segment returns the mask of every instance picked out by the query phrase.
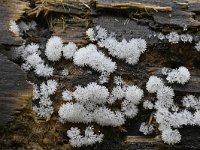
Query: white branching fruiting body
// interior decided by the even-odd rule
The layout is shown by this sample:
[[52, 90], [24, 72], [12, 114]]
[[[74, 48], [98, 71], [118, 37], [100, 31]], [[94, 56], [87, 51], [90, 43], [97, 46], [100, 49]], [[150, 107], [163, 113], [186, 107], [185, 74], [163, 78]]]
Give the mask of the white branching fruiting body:
[[111, 73], [115, 71], [116, 67], [116, 63], [114, 62], [109, 58], [105, 56], [102, 52], [98, 51], [96, 46], [92, 44], [91, 44], [86, 47], [82, 48], [81, 48], [76, 52], [73, 59], [75, 64], [79, 66], [89, 66], [93, 69], [99, 72], [106, 72]]
[[143, 102], [143, 107], [146, 109], [153, 109], [154, 105], [151, 101], [147, 100]]
[[9, 30], [17, 36], [19, 36], [20, 32], [19, 26], [15, 23], [17, 22], [11, 20], [9, 24], [10, 28], [9, 26]]
[[73, 93], [73, 95], [77, 101], [77, 102], [84, 103], [88, 101], [92, 101], [97, 104], [102, 104], [106, 103], [109, 95], [108, 89], [104, 86], [99, 85], [93, 82], [93, 83], [88, 84], [86, 87], [79, 87], [81, 86], [77, 87], [77, 88]]
[[48, 60], [53, 61], [58, 61], [61, 57], [62, 52], [63, 48], [63, 42], [61, 38], [56, 36], [52, 36], [54, 37], [51, 37], [48, 41], [46, 45], [46, 48], [45, 53], [48, 59]]
[[190, 73], [188, 69], [185, 67], [182, 66], [177, 69], [172, 69], [172, 71], [171, 71], [167, 74], [167, 78], [166, 78], [169, 83], [174, 83], [176, 82], [180, 84], [184, 84], [189, 81], [190, 77]]
[[149, 93], [154, 93], [158, 91], [158, 90], [163, 88], [164, 84], [161, 78], [159, 78], [155, 76], [151, 76], [146, 84], [146, 89], [147, 89]]
[[139, 130], [141, 132], [145, 135], [147, 135], [152, 134], [154, 130], [153, 126], [144, 122], [142, 123], [141, 124]]
[[65, 46], [63, 48], [63, 55], [65, 58], [66, 59], [72, 59], [77, 49], [77, 47], [75, 43], [71, 42], [70, 42]]
[[115, 127], [123, 125], [125, 123], [125, 119], [123, 114], [119, 111], [112, 111], [109, 109], [105, 107], [104, 108], [102, 107], [98, 108], [94, 111], [94, 119], [96, 123], [102, 126], [111, 126]]
[[197, 44], [196, 42], [195, 48], [199, 53], [200, 49], [200, 40]]
[[161, 135], [162, 140], [166, 143], [168, 144], [172, 144], [172, 145], [180, 142], [181, 138], [181, 136], [178, 130], [176, 129], [174, 130], [170, 129], [166, 129], [168, 130], [164, 130]]
[[33, 105], [33, 111], [37, 113], [40, 117], [45, 117], [43, 118], [49, 119], [52, 114], [54, 109], [52, 105], [52, 102], [49, 96], [54, 94], [57, 88], [58, 84], [55, 80], [49, 80], [45, 83], [43, 82], [40, 86], [40, 88], [35, 85], [34, 92], [34, 96], [33, 98], [34, 100], [37, 99], [41, 100], [39, 102], [39, 106], [35, 105], [34, 107]]
[[170, 42], [174, 44], [178, 43], [180, 39], [179, 35], [175, 32], [173, 32], [169, 33], [166, 37], [168, 40]]
[[76, 128], [78, 127], [73, 128], [73, 127], [69, 130], [67, 131], [67, 135], [70, 139], [69, 141], [72, 146], [75, 147], [80, 147], [84, 145], [89, 146], [87, 145], [92, 145], [98, 142], [99, 143], [101, 143], [103, 139], [104, 135], [102, 134], [95, 134], [94, 132], [94, 128], [90, 126], [88, 126], [85, 130], [85, 136], [81, 135], [80, 134], [80, 129]]
[[63, 123], [68, 121], [69, 122], [78, 123], [82, 122], [80, 123], [88, 123], [93, 121], [93, 114], [88, 112], [83, 106], [84, 105], [82, 105], [78, 103], [72, 104], [74, 103], [65, 103], [67, 104], [63, 104], [60, 108], [58, 112], [59, 116], [60, 116], [61, 120]]
[[143, 39], [132, 39], [128, 42], [124, 39], [120, 42], [117, 41], [112, 35], [108, 35], [106, 29], [102, 28], [99, 26], [98, 25], [95, 29], [95, 30], [91, 28], [86, 31], [88, 32], [86, 32], [91, 41], [97, 41], [99, 46], [102, 47], [104, 47], [108, 49], [109, 54], [120, 59], [125, 59], [128, 64], [135, 65], [139, 60], [140, 55], [146, 51], [146, 41]]
[[125, 99], [131, 102], [132, 103], [137, 105], [137, 103], [138, 105], [140, 101], [144, 95], [143, 90], [142, 91], [139, 87], [135, 86], [129, 86], [126, 88], [125, 95]]
[[66, 90], [62, 92], [62, 97], [64, 101], [71, 101], [72, 99], [73, 93], [70, 91]]

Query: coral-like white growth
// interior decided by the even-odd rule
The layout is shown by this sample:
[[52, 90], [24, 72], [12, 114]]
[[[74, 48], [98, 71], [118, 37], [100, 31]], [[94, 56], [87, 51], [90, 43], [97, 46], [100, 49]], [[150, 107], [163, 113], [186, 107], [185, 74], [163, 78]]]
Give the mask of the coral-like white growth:
[[55, 93], [55, 92], [57, 88], [57, 82], [54, 80], [48, 80], [47, 83], [44, 83], [44, 82], [40, 85], [40, 89], [37, 87], [35, 87], [34, 91], [34, 95], [33, 99], [37, 99], [41, 100], [39, 102], [39, 106], [35, 105], [34, 107], [33, 105], [33, 111], [37, 113], [40, 117], [43, 117], [47, 119], [50, 119], [51, 114], [52, 115], [54, 108], [53, 110], [52, 102], [49, 96]]
[[77, 47], [75, 43], [71, 42], [70, 42], [65, 46], [63, 48], [63, 55], [65, 58], [66, 59], [72, 59], [72, 58], [74, 55], [77, 49]]
[[131, 118], [131, 119], [135, 117], [137, 115], [138, 111], [138, 110], [137, 106], [133, 103], [129, 101], [125, 100], [124, 100], [121, 105], [121, 110], [125, 115], [127, 118]]
[[38, 86], [34, 84], [33, 87], [33, 95], [32, 99], [35, 100], [40, 98], [40, 92]]
[[34, 43], [29, 44], [27, 45], [22, 53], [22, 57], [25, 61], [26, 59], [29, 55], [36, 54], [40, 54], [40, 51], [37, 49], [39, 49], [39, 45]]
[[35, 67], [40, 64], [43, 64], [44, 62], [41, 58], [38, 53], [34, 53], [30, 55], [26, 58], [26, 62], [28, 63], [33, 67]]
[[109, 76], [110, 74], [106, 72], [102, 72], [100, 76], [99, 77], [99, 84], [103, 84], [108, 82], [109, 80]]
[[125, 94], [124, 90], [119, 86], [117, 86], [113, 88], [111, 92], [111, 94], [114, 98], [116, 101], [118, 99], [119, 100], [123, 98], [124, 98]]
[[200, 126], [200, 111], [199, 110], [195, 112], [194, 115], [194, 123], [199, 126]]
[[86, 101], [91, 101], [97, 104], [102, 104], [107, 102], [107, 99], [109, 95], [108, 89], [104, 86], [98, 85], [97, 83], [93, 82], [89, 84], [85, 87], [84, 88], [79, 86], [73, 93], [74, 96], [78, 102], [83, 103], [88, 102]]
[[54, 94], [57, 88], [58, 84], [55, 80], [48, 80], [47, 83], [45, 83], [43, 82], [40, 86], [40, 91], [42, 96], [44, 97], [48, 97], [50, 95]]
[[25, 47], [23, 44], [22, 46], [16, 47], [11, 47], [10, 52], [9, 50], [10, 54], [9, 52], [9, 57], [13, 60], [15, 60], [19, 58], [22, 54], [25, 48]]
[[123, 125], [125, 122], [124, 115], [119, 111], [112, 111], [109, 109], [105, 107], [103, 108], [104, 107], [101, 107], [97, 108], [94, 112], [94, 119], [96, 123], [102, 126], [111, 126], [115, 127]]
[[86, 145], [86, 146], [95, 144], [97, 142], [101, 143], [104, 136], [105, 135], [101, 134], [98, 135], [94, 133], [94, 128], [89, 126], [85, 129], [85, 136], [80, 135], [80, 129], [76, 128], [78, 127], [73, 128], [73, 126], [69, 131], [68, 129], [67, 134], [70, 139], [69, 141], [72, 146], [75, 147], [80, 147], [84, 145]]
[[89, 38], [91, 41], [95, 41], [95, 33], [93, 29], [91, 28], [89, 28], [86, 32], [86, 34]]
[[168, 40], [170, 42], [174, 44], [178, 43], [180, 39], [180, 36], [176, 33], [178, 32], [171, 32], [171, 33], [166, 36], [166, 37]]
[[141, 54], [145, 51], [146, 51], [146, 41], [143, 39], [132, 39], [128, 42], [124, 39], [120, 42], [118, 42], [115, 38], [110, 35], [107, 34], [107, 30], [104, 29], [99, 26], [98, 25], [95, 29], [97, 33], [98, 34], [95, 34], [94, 29], [88, 29], [88, 34], [87, 34], [92, 41], [98, 41], [98, 45], [101, 47], [104, 47], [108, 49], [109, 54], [120, 59], [125, 59], [127, 63], [134, 65], [139, 61], [139, 58]]
[[197, 44], [196, 42], [195, 48], [199, 53], [200, 49], [200, 40]]
[[158, 90], [163, 88], [164, 84], [161, 78], [159, 78], [155, 76], [151, 76], [146, 84], [146, 89], [147, 89], [149, 93], [154, 93], [158, 91]]
[[161, 72], [163, 75], [167, 75], [170, 71], [170, 69], [165, 67], [164, 66], [161, 70]]
[[123, 84], [123, 80], [122, 80], [121, 76], [115, 76], [114, 79], [114, 83], [119, 86]]
[[71, 101], [72, 99], [73, 93], [70, 91], [66, 90], [62, 92], [62, 97], [64, 101]]
[[19, 26], [17, 25], [15, 21], [11, 20], [9, 24], [10, 28], [9, 26], [9, 30], [17, 36], [19, 36], [20, 32]]
[[138, 104], [144, 95], [143, 89], [142, 91], [139, 87], [132, 85], [134, 86], [129, 86], [126, 88], [125, 95], [126, 100], [127, 100], [134, 104]]
[[62, 105], [59, 110], [58, 113], [60, 117], [60, 120], [64, 123], [68, 121], [68, 122], [81, 123], [79, 122], [84, 123], [88, 123], [93, 121], [93, 114], [88, 112], [83, 106], [84, 105], [82, 105], [78, 103], [72, 104], [74, 103], [65, 103], [67, 104], [62, 104]]
[[182, 100], [183, 106], [185, 106], [187, 108], [192, 108], [198, 110], [200, 110], [200, 97], [198, 98], [197, 98], [193, 95], [186, 95], [188, 96], [184, 96]]
[[97, 47], [95, 45], [91, 44], [86, 47], [82, 48], [81, 48], [75, 53], [74, 58], [74, 63], [79, 66], [89, 66], [95, 70], [101, 72], [106, 72], [111, 73], [115, 71], [116, 67], [116, 63], [111, 60], [111, 59], [107, 57], [101, 52], [97, 51]]
[[29, 30], [31, 28], [23, 21], [22, 20], [19, 24], [19, 27], [21, 32], [25, 32]]
[[186, 42], [190, 42], [191, 43], [193, 39], [193, 37], [191, 35], [187, 34], [184, 34], [180, 35], [180, 40], [184, 42], [185, 43]]
[[164, 86], [164, 87], [159, 89], [157, 93], [157, 98], [158, 100], [163, 102], [164, 104], [165, 102], [168, 103], [169, 101], [173, 101], [173, 98], [175, 94], [174, 95], [174, 90], [170, 87]]
[[142, 123], [141, 124], [139, 130], [141, 132], [145, 135], [147, 135], [152, 134], [154, 130], [153, 126], [144, 122]]
[[30, 70], [32, 66], [31, 65], [27, 63], [23, 63], [21, 66], [21, 69], [25, 71], [29, 71]]
[[58, 61], [61, 57], [62, 52], [63, 48], [63, 42], [61, 38], [56, 36], [52, 36], [54, 37], [51, 37], [48, 41], [46, 45], [46, 48], [45, 53], [48, 59], [48, 60], [53, 61]]
[[167, 78], [166, 78], [169, 83], [173, 83], [176, 82], [180, 84], [184, 84], [189, 81], [190, 77], [190, 73], [189, 70], [185, 67], [182, 66], [177, 69], [174, 69], [170, 72], [168, 74]]
[[168, 144], [175, 144], [180, 142], [181, 138], [181, 136], [178, 130], [177, 129], [173, 130], [171, 129], [167, 129], [163, 131], [161, 135], [163, 141]]
[[163, 40], [165, 39], [165, 35], [164, 35], [161, 33], [160, 33], [157, 35], [158, 39]]
[[153, 109], [154, 105], [151, 101], [147, 100], [143, 102], [143, 107], [146, 109]]
[[49, 65], [39, 64], [35, 67], [35, 73], [40, 76], [45, 77], [52, 76], [53, 75], [53, 71], [54, 69], [53, 68], [48, 66]]
[[62, 70], [61, 73], [62, 76], [68, 76], [69, 74], [69, 70], [65, 68], [65, 69]]
[[21, 32], [25, 32], [31, 29], [35, 30], [33, 29], [35, 29], [37, 24], [36, 23], [35, 21], [32, 21], [28, 23], [26, 23], [23, 21], [22, 20], [19, 24], [19, 27]]

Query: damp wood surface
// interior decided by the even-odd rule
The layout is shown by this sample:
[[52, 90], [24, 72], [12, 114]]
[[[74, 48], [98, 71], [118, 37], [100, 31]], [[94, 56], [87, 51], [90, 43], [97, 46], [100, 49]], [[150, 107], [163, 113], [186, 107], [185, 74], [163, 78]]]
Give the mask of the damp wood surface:
[[30, 110], [31, 106], [32, 88], [32, 85], [26, 81], [26, 78], [24, 73], [19, 66], [8, 60], [4, 55], [0, 54], [0, 77], [1, 75], [0, 82], [0, 126], [5, 125], [10, 121], [12, 121], [12, 115], [14, 115], [19, 112], [19, 111], [25, 107], [29, 107]]
[[[90, 27], [98, 25], [106, 29], [110, 32], [115, 32], [118, 40], [136, 38], [144, 38], [147, 42], [149, 48], [147, 52], [141, 56], [139, 64], [135, 66], [128, 65], [123, 61], [112, 58], [117, 63], [118, 67], [115, 74], [123, 77], [128, 83], [131, 79], [133, 83], [144, 87], [150, 75], [160, 75], [160, 69], [165, 66], [173, 67], [182, 65], [188, 67], [191, 72], [191, 80], [186, 86], [174, 85], [175, 91], [182, 94], [189, 93], [200, 93], [200, 59], [200, 55], [194, 48], [194, 43], [188, 44], [187, 48], [178, 43], [177, 46], [172, 45], [167, 41], [160, 41], [156, 38], [152, 38], [148, 35], [154, 35], [155, 32], [160, 32], [167, 33], [175, 31], [181, 34], [186, 33], [193, 35], [200, 35], [200, 2], [196, 0], [185, 1], [181, 0], [172, 1], [166, 0], [97, 0], [96, 2], [88, 0], [77, 1], [75, 0], [33, 0], [36, 5], [24, 13], [28, 19], [36, 19], [41, 18], [47, 22], [49, 31], [54, 35], [61, 37], [65, 43], [72, 41], [79, 45], [86, 45], [88, 41], [85, 31]], [[0, 109], [4, 111], [0, 123], [4, 123], [8, 121], [6, 117], [10, 118], [11, 114], [17, 110], [22, 108], [22, 105], [31, 103], [31, 86], [27, 83], [23, 72], [15, 65], [2, 55], [0, 55], [2, 65], [1, 66], [0, 73], [8, 78], [1, 78], [1, 83], [0, 88], [5, 90], [0, 92], [0, 102], [4, 105], [0, 105]], [[167, 146], [157, 137], [144, 137], [139, 131], [139, 124], [135, 127], [135, 122], [139, 120], [140, 123], [146, 119], [149, 112], [145, 112], [142, 116], [138, 115], [131, 125], [125, 126], [127, 131], [125, 140], [120, 143], [112, 143], [108, 141], [112, 139], [105, 139], [104, 143], [95, 149], [147, 149], [163, 149], [170, 148], [175, 149], [200, 148], [199, 141], [198, 143], [200, 129], [197, 127], [184, 127], [180, 130], [182, 135], [182, 142], [176, 147]], [[57, 131], [56, 127], [63, 132], [63, 128], [59, 129], [60, 124], [53, 119], [40, 126], [41, 128], [40, 133], [32, 131], [40, 128], [33, 125], [31, 131], [30, 140], [37, 141], [40, 145], [44, 144], [49, 149], [56, 148], [61, 149], [56, 142]], [[90, 82], [94, 82], [98, 80], [99, 74], [95, 73], [93, 74], [85, 68], [78, 69], [70, 63], [62, 63], [69, 68], [71, 74], [65, 79], [59, 80], [64, 82], [68, 86], [86, 85]], [[19, 37], [13, 37], [7, 28], [6, 32], [11, 38], [6, 38], [0, 37], [1, 44], [19, 45], [19, 43], [14, 41]], [[52, 129], [54, 142], [44, 142], [40, 134], [45, 132], [48, 136]], [[15, 6], [22, 6], [18, 4], [26, 4], [20, 0], [19, 3], [12, 4]], [[63, 149], [67, 149], [69, 145], [64, 143]], [[197, 42], [200, 38], [196, 37], [193, 42]], [[19, 82], [19, 86], [13, 85], [15, 82]], [[8, 6], [6, 0], [3, 7]], [[42, 38], [38, 36], [37, 41], [40, 41]], [[4, 109], [9, 105], [11, 109]], [[50, 140], [51, 135], [45, 138]], [[17, 97], [14, 93], [20, 93]], [[23, 140], [19, 141], [22, 146]], [[9, 18], [6, 23], [9, 25]], [[178, 49], [183, 49], [183, 53]], [[39, 145], [37, 149], [42, 149]], [[183, 31], [184, 27], [188, 30]], [[5, 82], [10, 84], [6, 86]], [[15, 17], [12, 19], [20, 19]], [[46, 123], [49, 126], [46, 128]], [[7, 104], [4, 103], [6, 99]]]

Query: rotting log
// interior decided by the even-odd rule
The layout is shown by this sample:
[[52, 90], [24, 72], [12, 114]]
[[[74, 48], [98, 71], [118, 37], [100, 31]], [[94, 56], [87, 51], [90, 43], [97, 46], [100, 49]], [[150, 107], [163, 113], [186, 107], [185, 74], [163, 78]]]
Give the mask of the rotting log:
[[[117, 62], [118, 67], [114, 75], [120, 75], [128, 81], [126, 78], [130, 78], [136, 84], [144, 85], [148, 79], [149, 75], [156, 75], [159, 69], [155, 67], [159, 62], [159, 66], [165, 66], [165, 65], [159, 57], [163, 53], [162, 48], [169, 49], [169, 54], [171, 49], [179, 50], [177, 47], [183, 48], [182, 43], [175, 46], [172, 45], [168, 42], [162, 41], [163, 46], [158, 45], [162, 42], [155, 38], [149, 38], [149, 36], [154, 34], [154, 32], [162, 32], [167, 34], [172, 31], [176, 31], [181, 34], [184, 33], [188, 33], [192, 35], [199, 35], [200, 20], [199, 17], [200, 8], [196, 7], [200, 2], [192, 0], [188, 2], [181, 0], [174, 1], [164, 0], [151, 1], [147, 0], [115, 0], [114, 2], [110, 0], [99, 0], [91, 5], [89, 0], [78, 1], [58, 0], [36, 0], [35, 7], [29, 11], [26, 12], [28, 17], [34, 18], [39, 16], [41, 12], [48, 17], [55, 13], [57, 18], [62, 20], [49, 22], [49, 27], [53, 34], [62, 37], [65, 43], [72, 41], [78, 43], [78, 44], [87, 42], [85, 32], [87, 27], [99, 25], [105, 28], [110, 32], [115, 32], [118, 40], [125, 39], [129, 40], [132, 38], [144, 38], [147, 42], [150, 48], [147, 53], [151, 56], [146, 57], [142, 56], [138, 65], [134, 66], [127, 65], [124, 61], [113, 60]], [[132, 149], [130, 145], [136, 144], [135, 150], [139, 148], [138, 143], [142, 145], [149, 144], [158, 144], [165, 145], [156, 138], [149, 138], [143, 137], [136, 135], [138, 136], [128, 136], [126, 144], [130, 146], [128, 149]], [[179, 86], [178, 88], [174, 87], [176, 91], [179, 91], [183, 93], [188, 92], [195, 93], [199, 93], [199, 72], [195, 73], [196, 69], [192, 74], [191, 81], [187, 84], [188, 88], [183, 88], [183, 86]], [[90, 82], [98, 80], [98, 75], [94, 76], [94, 75], [81, 74], [80, 76], [74, 76], [74, 74], [68, 77], [74, 86], [82, 84], [85, 85]], [[192, 44], [188, 44], [187, 49], [192, 49], [192, 54], [199, 56], [199, 54], [191, 47], [194, 47], [194, 42], [198, 41], [200, 37], [197, 37]], [[134, 3], [140, 3], [140, 7], [128, 7]], [[198, 129], [192, 130], [191, 128], [187, 129], [194, 135]], [[152, 8], [164, 8], [169, 11], [160, 11]], [[182, 142], [183, 148], [187, 148], [187, 144], [184, 145], [185, 138], [184, 137]], [[164, 58], [163, 62], [172, 57], [172, 54]], [[152, 69], [147, 69], [145, 65], [152, 65]], [[160, 51], [160, 55], [156, 55], [155, 51]], [[127, 7], [115, 7], [124, 5], [125, 3]], [[197, 142], [199, 135], [196, 135], [195, 138]], [[195, 145], [195, 148], [199, 148], [200, 146]], [[189, 138], [191, 141], [192, 137], [190, 134]], [[191, 143], [188, 147], [192, 148]], [[115, 13], [116, 10], [121, 13]], [[78, 17], [74, 21], [74, 17]], [[156, 62], [154, 59], [160, 60]], [[183, 61], [183, 65], [187, 62]], [[143, 117], [139, 116], [140, 120]], [[149, 9], [146, 9], [148, 5]], [[152, 61], [150, 57], [153, 57]]]
[[32, 90], [32, 85], [26, 81], [26, 78], [24, 73], [19, 66], [10, 61], [6, 57], [1, 54], [0, 55], [0, 77], [1, 75], [0, 82], [0, 126], [4, 125], [10, 121], [12, 120], [12, 115], [16, 114], [25, 107], [31, 109], [31, 104]]
[[10, 32], [9, 31], [9, 23], [11, 20], [15, 21], [19, 20], [22, 16], [22, 15], [29, 7], [28, 8], [28, 3], [20, 0], [3, 0], [2, 2], [1, 0], [0, 11], [0, 34], [1, 32], [0, 40], [0, 44], [15, 45], [21, 45], [23, 42], [22, 38], [18, 36], [16, 36]]

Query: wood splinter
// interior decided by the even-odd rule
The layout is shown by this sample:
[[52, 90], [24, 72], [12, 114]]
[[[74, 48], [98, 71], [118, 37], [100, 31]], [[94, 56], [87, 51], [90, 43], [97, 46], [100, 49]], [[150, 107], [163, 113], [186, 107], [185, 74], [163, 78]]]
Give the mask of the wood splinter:
[[157, 12], [162, 11], [170, 12], [172, 11], [172, 7], [164, 7], [153, 5], [146, 4], [142, 3], [130, 2], [132, 3], [115, 3], [110, 5], [108, 4], [97, 4], [96, 7], [99, 8], [103, 8], [118, 9], [140, 9], [149, 10], [153, 10]]

